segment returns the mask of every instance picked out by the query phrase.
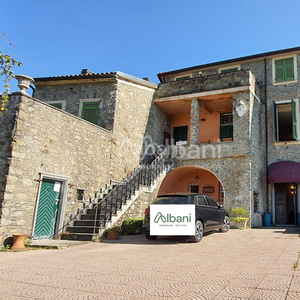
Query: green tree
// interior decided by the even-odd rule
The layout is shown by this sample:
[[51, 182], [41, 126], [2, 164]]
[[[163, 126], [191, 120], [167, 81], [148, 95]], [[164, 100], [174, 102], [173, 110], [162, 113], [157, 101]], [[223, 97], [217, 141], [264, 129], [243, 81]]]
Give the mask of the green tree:
[[[7, 110], [6, 106], [9, 101], [8, 93], [10, 92], [10, 85], [9, 83], [12, 78], [14, 78], [14, 73], [11, 69], [16, 65], [21, 67], [22, 63], [17, 61], [10, 56], [3, 54], [0, 50], [0, 77], [4, 77], [4, 86], [5, 91], [1, 93], [0, 102], [0, 115], [1, 117], [6, 110]], [[8, 40], [5, 35], [5, 33], [0, 32], [0, 37], [4, 40], [10, 45], [14, 47], [16, 46]]]
[[3, 75], [4, 79], [4, 83], [3, 87], [5, 91], [1, 93], [0, 104], [0, 115], [1, 117], [6, 110], [7, 110], [6, 106], [9, 101], [8, 93], [10, 92], [10, 85], [9, 83], [12, 78], [14, 78], [14, 73], [12, 69], [15, 66], [21, 66], [22, 64], [23, 63], [17, 61], [10, 56], [8, 55], [4, 55], [0, 50], [0, 74], [1, 78]]

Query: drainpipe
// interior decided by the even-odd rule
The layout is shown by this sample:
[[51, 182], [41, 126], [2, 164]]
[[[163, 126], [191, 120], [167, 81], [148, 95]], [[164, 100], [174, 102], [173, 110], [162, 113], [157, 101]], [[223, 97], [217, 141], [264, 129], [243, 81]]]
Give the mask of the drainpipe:
[[29, 86], [32, 90], [32, 97], [34, 98], [35, 89], [33, 85], [29, 84], [31, 85]]
[[265, 102], [265, 131], [266, 149], [266, 191], [267, 209], [267, 213], [269, 213], [269, 192], [268, 173], [268, 120], [267, 116], [268, 112], [267, 99], [267, 66], [266, 57], [264, 57], [265, 80], [264, 84]]

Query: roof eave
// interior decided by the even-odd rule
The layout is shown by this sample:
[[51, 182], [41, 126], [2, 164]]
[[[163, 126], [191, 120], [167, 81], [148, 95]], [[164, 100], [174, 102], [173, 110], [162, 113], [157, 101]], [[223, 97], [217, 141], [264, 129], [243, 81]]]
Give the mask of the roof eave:
[[220, 65], [230, 64], [243, 61], [256, 59], [266, 57], [278, 55], [285, 53], [291, 52], [300, 51], [300, 47], [293, 47], [295, 48], [291, 48], [280, 50], [268, 52], [237, 58], [221, 61], [207, 64], [199, 65], [191, 67], [180, 69], [175, 70], [166, 72], [162, 72], [158, 74], [157, 75], [161, 83], [162, 82], [163, 84], [163, 80], [165, 76], [167, 76], [179, 73], [193, 71], [193, 70], [209, 68], [214, 67]]

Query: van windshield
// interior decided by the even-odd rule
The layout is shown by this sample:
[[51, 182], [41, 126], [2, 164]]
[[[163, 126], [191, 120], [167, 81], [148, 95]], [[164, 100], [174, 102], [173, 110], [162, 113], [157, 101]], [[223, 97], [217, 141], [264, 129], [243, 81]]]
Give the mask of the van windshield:
[[190, 204], [190, 200], [188, 196], [169, 196], [171, 197], [165, 196], [167, 197], [161, 197], [157, 198], [157, 200], [153, 203], [156, 204]]

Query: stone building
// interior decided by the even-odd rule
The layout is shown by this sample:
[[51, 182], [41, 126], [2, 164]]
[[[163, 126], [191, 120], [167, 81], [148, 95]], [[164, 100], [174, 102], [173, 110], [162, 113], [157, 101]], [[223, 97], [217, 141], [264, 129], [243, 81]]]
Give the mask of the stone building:
[[[121, 181], [141, 163], [148, 163], [158, 156], [162, 149], [169, 145], [172, 164], [157, 182], [151, 193], [141, 193], [125, 211], [123, 216], [139, 216], [156, 195], [169, 192], [199, 192], [208, 193], [229, 210], [234, 207], [244, 207], [248, 212], [251, 226], [256, 227], [262, 226], [264, 213], [275, 225], [299, 225], [300, 200], [298, 195], [300, 179], [299, 136], [299, 81], [300, 47], [239, 58], [160, 73], [158, 85], [120, 72], [108, 73], [93, 73], [86, 69], [77, 75], [41, 78], [36, 78], [34, 94], [30, 96], [23, 92], [12, 93], [8, 111], [0, 119], [1, 133], [0, 214], [0, 241], [15, 232], [24, 232], [36, 238], [41, 238], [36, 229], [47, 221], [52, 229], [52, 234], [58, 232], [66, 218], [110, 181]], [[43, 194], [48, 188], [55, 192], [56, 206], [39, 216], [38, 212]]]
[[197, 66], [158, 74], [160, 82], [154, 97], [154, 103], [171, 117], [171, 129], [173, 140], [181, 145], [181, 151], [174, 159], [174, 168], [166, 177], [161, 187], [163, 191], [175, 191], [179, 185], [186, 190], [204, 192], [209, 190], [215, 198], [229, 209], [236, 206], [243, 207], [248, 211], [252, 226], [261, 226], [264, 213], [267, 226], [270, 218], [274, 225], [300, 225], [299, 172], [300, 161], [299, 104], [300, 91], [299, 78], [300, 47], [293, 48]]

